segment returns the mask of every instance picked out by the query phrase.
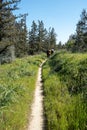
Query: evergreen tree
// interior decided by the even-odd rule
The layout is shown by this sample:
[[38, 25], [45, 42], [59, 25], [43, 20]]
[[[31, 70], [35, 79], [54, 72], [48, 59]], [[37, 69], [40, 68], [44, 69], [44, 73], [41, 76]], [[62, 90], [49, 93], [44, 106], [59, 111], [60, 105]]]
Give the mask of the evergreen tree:
[[45, 30], [43, 21], [38, 21], [38, 37], [37, 35], [38, 41], [38, 50], [39, 52], [45, 49], [44, 47], [46, 32], [47, 34], [46, 28]]
[[35, 21], [33, 21], [31, 26], [31, 30], [29, 32], [29, 54], [35, 54], [33, 53], [37, 52], [37, 23], [36, 25]]
[[77, 51], [84, 52], [82, 51], [87, 51], [87, 15], [86, 10], [83, 10], [81, 16], [81, 20], [78, 22], [76, 30], [77, 34], [76, 43], [75, 42], [76, 48], [79, 50]]
[[11, 55], [12, 54], [15, 52], [12, 52], [12, 49], [14, 51], [13, 47], [14, 49], [13, 45], [10, 50], [10, 48], [8, 50], [8, 46], [9, 47], [15, 43], [16, 41], [16, 31], [15, 22], [16, 18], [13, 14], [13, 11], [17, 9], [18, 9], [17, 6], [18, 2], [20, 2], [20, 0], [0, 0], [0, 63], [2, 59], [4, 56], [9, 56], [10, 52], [8, 51], [11, 51]]
[[69, 39], [65, 45], [65, 48], [69, 51], [76, 52], [77, 50], [76, 45], [75, 47], [76, 39], [77, 36], [72, 34], [72, 35], [69, 36]]
[[12, 11], [17, 9], [17, 3], [21, 0], [7, 0], [9, 1], [5, 0], [0, 0], [0, 42], [4, 40], [5, 38], [7, 42], [8, 41], [10, 36], [12, 40], [14, 30], [13, 30], [15, 27], [14, 22], [15, 24], [15, 18], [12, 12]]
[[42, 51], [45, 52], [49, 49], [50, 49], [54, 48], [55, 50], [56, 44], [56, 34], [54, 28], [51, 29], [50, 27], [49, 32], [47, 30], [44, 26], [44, 25], [43, 21], [38, 21], [38, 26], [35, 22], [34, 20], [32, 23], [31, 30], [29, 32], [29, 53], [31, 54], [38, 53]]
[[57, 49], [60, 50], [61, 50], [63, 46], [61, 41], [59, 41], [59, 42], [56, 46]]
[[27, 54], [28, 52], [28, 48], [27, 50], [28, 46], [28, 45], [27, 41], [28, 43], [27, 38], [28, 40], [27, 33], [28, 35], [26, 24], [26, 16], [29, 14], [25, 14], [21, 16], [21, 20], [18, 22], [16, 22], [16, 29], [17, 33], [16, 31], [17, 36], [16, 37], [16, 41], [15, 45], [16, 55], [17, 57], [21, 57]]
[[84, 8], [81, 14], [80, 19], [77, 24], [76, 29], [76, 34], [72, 35], [71, 39], [70, 37], [69, 39], [67, 43], [66, 42], [66, 47], [67, 49], [72, 51], [73, 52], [86, 52], [87, 50], [87, 13], [85, 9]]
[[49, 42], [48, 49], [50, 49], [54, 48], [55, 50], [56, 44], [56, 36], [55, 29], [50, 27], [49, 29], [48, 36]]
[[47, 29], [45, 27], [44, 32], [44, 36], [42, 44], [42, 50], [43, 52], [47, 52], [47, 51], [49, 48], [49, 37]]

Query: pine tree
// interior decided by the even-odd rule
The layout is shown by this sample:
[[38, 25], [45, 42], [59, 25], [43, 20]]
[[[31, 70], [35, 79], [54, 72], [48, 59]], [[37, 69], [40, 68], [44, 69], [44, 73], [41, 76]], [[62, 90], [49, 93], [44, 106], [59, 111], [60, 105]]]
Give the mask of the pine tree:
[[[8, 59], [14, 56], [9, 57], [11, 56], [8, 56], [11, 54], [12, 56], [13, 52], [11, 51], [14, 51], [14, 47], [11, 47], [11, 50], [10, 47], [12, 44], [13, 46], [16, 41], [16, 33], [15, 20], [17, 18], [13, 15], [13, 11], [17, 9], [17, 5], [19, 1], [20, 3], [20, 0], [0, 0], [0, 62], [2, 62], [3, 58], [7, 60], [8, 61], [4, 61], [7, 62], [10, 60]], [[7, 57], [9, 58], [6, 58]]]
[[55, 29], [50, 27], [49, 30], [48, 35], [49, 43], [48, 47], [49, 45], [49, 49], [50, 49], [54, 48], [55, 50], [56, 44], [56, 36]]
[[16, 37], [16, 41], [15, 45], [16, 55], [17, 57], [21, 57], [25, 55], [27, 55], [28, 51], [27, 47], [28, 49], [28, 45], [27, 41], [28, 37], [27, 38], [28, 33], [26, 25], [26, 16], [29, 14], [25, 14], [20, 16], [21, 18], [19, 22], [16, 22], [16, 29], [17, 33], [16, 31], [17, 36]]
[[56, 34], [54, 28], [50, 28], [48, 33], [47, 29], [44, 27], [44, 25], [43, 21], [38, 20], [38, 26], [35, 22], [34, 20], [32, 23], [31, 30], [29, 32], [29, 52], [30, 54], [39, 53], [42, 51], [45, 52], [49, 49], [50, 49], [54, 48], [55, 50], [56, 44]]
[[15, 35], [15, 17], [12, 12], [12, 11], [17, 9], [17, 3], [21, 0], [8, 0], [10, 1], [4, 0], [0, 0], [0, 52], [2, 53], [3, 50], [10, 45], [14, 43], [15, 37], [14, 39]]
[[31, 30], [29, 32], [29, 54], [35, 54], [33, 53], [37, 52], [37, 23], [36, 25], [35, 21], [33, 21], [31, 26]]
[[80, 20], [78, 22], [76, 26], [76, 34], [70, 36], [69, 39], [66, 44], [66, 48], [71, 51], [74, 52], [87, 52], [87, 13], [85, 9], [84, 8], [80, 16]]
[[77, 36], [75, 46], [76, 44], [77, 51], [84, 52], [82, 51], [87, 51], [87, 13], [85, 9], [84, 9], [81, 14], [81, 19], [77, 24], [76, 33], [77, 31]]
[[76, 41], [76, 37], [78, 36], [72, 34], [72, 35], [69, 36], [69, 39], [65, 45], [66, 49], [69, 51], [76, 52], [77, 49], [75, 45]]
[[17, 3], [21, 0], [10, 0], [12, 1], [8, 0], [10, 1], [4, 0], [0, 0], [0, 40], [1, 42], [4, 38], [8, 38], [12, 35], [11, 34], [13, 35], [12, 31], [14, 27], [14, 24], [15, 18], [12, 12], [12, 11], [17, 9]]
[[38, 21], [38, 37], [37, 35], [38, 41], [38, 50], [39, 52], [44, 50], [44, 48], [45, 50], [44, 45], [46, 41], [45, 42], [46, 37], [45, 39], [47, 32], [45, 28], [44, 29], [44, 25], [43, 21]]

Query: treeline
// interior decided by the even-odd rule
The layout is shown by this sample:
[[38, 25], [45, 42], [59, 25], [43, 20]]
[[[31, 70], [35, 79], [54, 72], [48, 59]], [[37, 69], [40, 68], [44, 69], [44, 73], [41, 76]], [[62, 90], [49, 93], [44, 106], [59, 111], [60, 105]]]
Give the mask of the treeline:
[[30, 29], [28, 30], [29, 26], [28, 28], [26, 24], [26, 19], [28, 14], [22, 14], [18, 16], [14, 15], [14, 11], [18, 9], [18, 3], [22, 1], [20, 0], [0, 0], [0, 64], [7, 62], [11, 62], [16, 57], [22, 57], [26, 55], [31, 55], [36, 54], [41, 52], [45, 52], [47, 49], [51, 49], [53, 48], [57, 50], [66, 49], [69, 51], [76, 52], [87, 52], [87, 13], [85, 9], [82, 11], [81, 18], [78, 22], [77, 25], [76, 29], [76, 33], [70, 36], [69, 39], [66, 44], [63, 45], [60, 40], [59, 44], [56, 44], [56, 35], [55, 30], [53, 27], [49, 27], [49, 29], [46, 29], [42, 20], [38, 20], [38, 23], [35, 22], [37, 21], [32, 21], [32, 24]]
[[26, 25], [26, 18], [28, 14], [19, 15], [19, 16], [14, 15], [14, 11], [18, 9], [18, 3], [22, 0], [0, 0], [0, 63], [8, 62], [12, 60], [16, 57], [22, 57], [28, 54], [33, 54], [38, 53], [42, 51], [46, 51], [47, 48], [54, 48], [56, 44], [56, 34], [54, 28], [49, 28], [48, 32], [47, 30], [44, 26], [44, 25], [43, 21], [38, 21], [38, 26], [35, 22], [34, 20], [32, 23], [31, 28], [28, 32], [28, 29]]
[[[19, 0], [0, 0], [0, 63], [8, 62], [12, 61], [15, 57], [16, 56], [20, 56], [21, 54], [25, 54], [26, 52], [27, 46], [26, 48], [26, 43], [27, 39], [26, 38], [27, 34], [26, 23], [26, 14], [18, 16], [15, 16], [13, 13], [14, 11], [18, 9], [18, 7], [17, 7], [19, 2], [21, 1]], [[17, 19], [18, 18], [20, 19]]]
[[69, 39], [65, 45], [67, 50], [74, 52], [87, 52], [87, 13], [85, 9], [84, 8], [80, 16], [80, 20], [78, 22], [76, 26], [76, 33], [71, 35], [69, 38]]
[[44, 25], [43, 21], [39, 21], [38, 19], [38, 23], [37, 25], [35, 21], [32, 22], [31, 29], [29, 32], [29, 54], [32, 54], [37, 53], [43, 51], [41, 52], [46, 52], [47, 49], [51, 49], [54, 48], [55, 50], [56, 46], [56, 36], [55, 29], [50, 27], [48, 30], [44, 27]]

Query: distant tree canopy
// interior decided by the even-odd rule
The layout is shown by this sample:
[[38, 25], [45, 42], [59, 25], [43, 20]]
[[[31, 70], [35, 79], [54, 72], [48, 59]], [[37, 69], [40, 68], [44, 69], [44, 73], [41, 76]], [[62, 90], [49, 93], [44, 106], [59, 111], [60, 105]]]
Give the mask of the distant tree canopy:
[[42, 51], [46, 51], [47, 49], [51, 49], [56, 47], [56, 34], [54, 28], [52, 28], [50, 27], [48, 32], [47, 30], [44, 26], [44, 25], [43, 21], [41, 21], [39, 20], [37, 25], [34, 20], [32, 23], [31, 28], [31, 30], [29, 32], [29, 54], [31, 54], [38, 53]]
[[15, 56], [16, 57], [22, 57], [29, 54], [34, 54], [42, 52], [44, 52], [48, 49], [54, 48], [55, 50], [56, 44], [56, 34], [54, 28], [51, 28], [51, 26], [47, 32], [47, 30], [44, 26], [44, 24], [42, 20], [38, 20], [38, 24], [36, 24], [34, 20], [32, 23], [31, 28], [29, 32], [28, 31], [26, 24], [26, 20], [27, 14], [20, 15], [18, 16], [14, 15], [14, 11], [18, 9], [18, 3], [22, 0], [0, 0], [0, 63], [8, 62], [9, 61], [9, 57], [11, 58]]
[[65, 48], [65, 44], [63, 44], [60, 40], [59, 42], [56, 46], [56, 50], [64, 50]]
[[28, 31], [26, 24], [26, 20], [27, 14], [19, 15], [20, 16], [15, 16], [13, 12], [14, 11], [18, 9], [18, 3], [22, 0], [0, 0], [0, 63], [4, 61], [2, 60], [7, 58], [5, 56], [9, 57], [9, 55], [14, 55], [10, 57], [22, 57], [29, 54], [34, 54], [47, 51], [47, 49], [53, 49], [51, 48], [58, 49], [62, 49], [65, 47], [69, 50], [73, 52], [87, 52], [87, 13], [85, 9], [83, 10], [81, 14], [80, 19], [77, 24], [76, 29], [76, 33], [70, 36], [69, 39], [65, 45], [62, 45], [60, 41], [59, 44], [56, 44], [56, 35], [55, 30], [53, 27], [49, 27], [48, 31], [44, 26], [44, 24], [42, 20], [38, 20], [38, 24], [34, 21], [32, 21], [32, 24], [30, 30]]
[[76, 29], [76, 34], [70, 36], [68, 42], [67, 41], [66, 46], [67, 50], [69, 50], [73, 52], [87, 52], [87, 13], [85, 9], [84, 8], [81, 14], [80, 19], [77, 24]]

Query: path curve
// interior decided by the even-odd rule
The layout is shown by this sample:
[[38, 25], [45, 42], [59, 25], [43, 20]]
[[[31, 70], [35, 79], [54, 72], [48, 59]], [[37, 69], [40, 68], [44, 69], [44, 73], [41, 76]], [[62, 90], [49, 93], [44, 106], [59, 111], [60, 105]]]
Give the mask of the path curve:
[[43, 96], [42, 81], [42, 77], [41, 79], [42, 75], [41, 72], [42, 74], [42, 66], [44, 62], [40, 65], [38, 72], [37, 80], [36, 84], [36, 88], [35, 92], [34, 101], [32, 105], [31, 112], [30, 121], [29, 125], [28, 130], [44, 130], [44, 121], [43, 106]]

